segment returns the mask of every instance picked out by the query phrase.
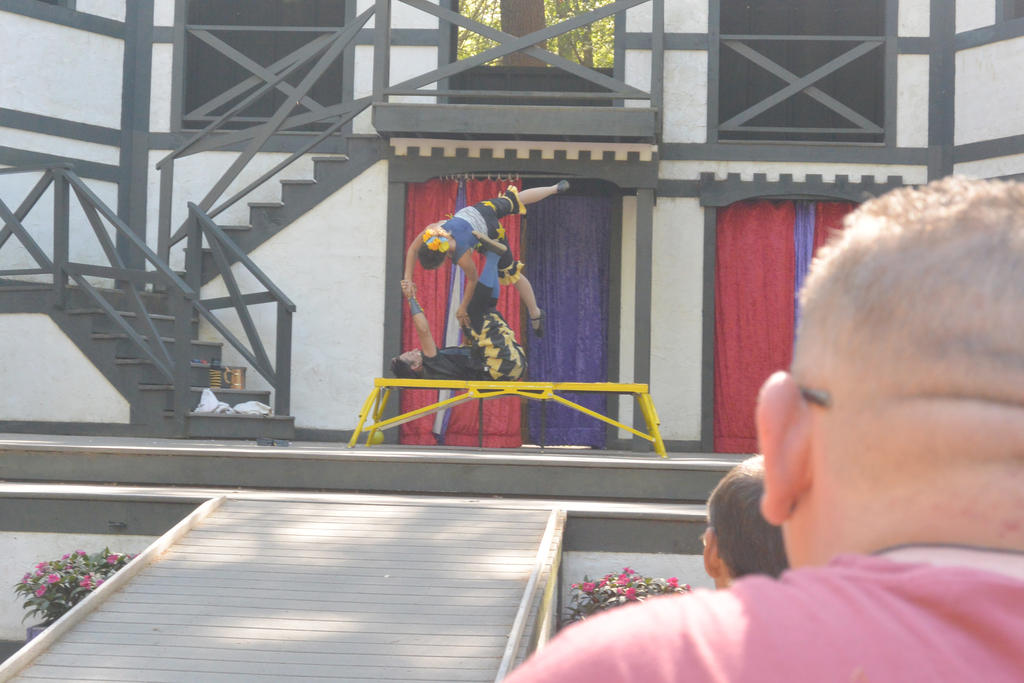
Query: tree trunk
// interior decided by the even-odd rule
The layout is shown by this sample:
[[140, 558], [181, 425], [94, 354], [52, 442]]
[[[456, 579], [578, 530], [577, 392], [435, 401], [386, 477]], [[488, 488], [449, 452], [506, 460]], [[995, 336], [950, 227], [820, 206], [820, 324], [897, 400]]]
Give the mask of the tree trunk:
[[[545, 27], [544, 0], [501, 0], [501, 23], [502, 31], [514, 36], [522, 36], [541, 29]], [[545, 66], [544, 62], [521, 53], [514, 53], [503, 57], [503, 64], [511, 66]], [[544, 47], [541, 42], [538, 47]]]

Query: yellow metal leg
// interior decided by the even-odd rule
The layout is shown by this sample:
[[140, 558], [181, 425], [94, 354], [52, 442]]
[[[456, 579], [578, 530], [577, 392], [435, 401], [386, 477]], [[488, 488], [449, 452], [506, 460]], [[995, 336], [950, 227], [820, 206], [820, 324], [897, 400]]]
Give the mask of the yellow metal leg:
[[380, 392], [380, 388], [375, 386], [364, 403], [359, 415], [357, 424], [347, 447], [351, 448], [355, 446], [363, 426], [374, 402], [377, 398]]
[[659, 429], [660, 422], [654, 407], [653, 402], [649, 394], [644, 393], [636, 395], [645, 419], [648, 431], [653, 440], [655, 452], [662, 457], [667, 457], [667, 453]]

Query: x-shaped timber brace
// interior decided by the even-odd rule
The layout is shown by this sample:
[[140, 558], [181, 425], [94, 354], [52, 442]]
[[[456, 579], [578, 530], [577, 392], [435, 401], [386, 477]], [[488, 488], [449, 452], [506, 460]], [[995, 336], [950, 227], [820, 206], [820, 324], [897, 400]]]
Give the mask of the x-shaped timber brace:
[[[356, 445], [367, 419], [372, 416], [373, 422], [367, 428], [367, 445], [371, 444], [375, 433], [446, 409], [469, 400], [483, 400], [505, 396], [519, 396], [527, 399], [556, 402], [651, 442], [655, 452], [662, 457], [668, 457], [659, 430], [659, 421], [647, 384], [548, 382], [524, 382], [402, 379], [375, 378], [373, 389], [361, 408], [357, 424], [349, 443], [349, 449]], [[644, 417], [648, 433], [640, 431], [561, 396], [560, 392], [579, 392], [617, 394], [631, 394], [635, 397]], [[437, 389], [460, 390], [466, 392], [387, 419], [381, 420], [392, 389]]]

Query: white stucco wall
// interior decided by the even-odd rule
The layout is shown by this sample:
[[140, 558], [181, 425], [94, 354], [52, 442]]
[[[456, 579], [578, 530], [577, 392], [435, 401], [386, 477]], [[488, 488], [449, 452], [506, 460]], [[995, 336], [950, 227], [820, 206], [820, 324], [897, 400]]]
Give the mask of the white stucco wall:
[[117, 166], [120, 160], [120, 151], [118, 147], [82, 141], [41, 133], [4, 127], [0, 127], [0, 140], [4, 146], [16, 149], [67, 157]]
[[123, 60], [123, 42], [115, 38], [79, 30], [7, 12], [0, 11], [0, 85], [0, 107], [113, 128], [120, 128]]
[[928, 55], [899, 55], [897, 63], [897, 146], [902, 147], [928, 147], [929, 87], [929, 65], [930, 59]]
[[76, 11], [95, 15], [118, 21], [125, 21], [126, 0], [76, 0], [75, 7]]
[[[379, 162], [249, 255], [252, 260], [297, 304], [293, 330], [292, 383], [292, 410], [298, 428], [354, 429], [359, 409], [372, 385], [372, 379], [380, 374], [383, 341], [386, 228], [387, 164]], [[268, 343], [268, 354], [274, 359], [274, 326], [276, 313], [272, 304], [255, 307], [253, 314]], [[222, 296], [227, 293], [220, 278], [203, 289], [203, 296]], [[268, 388], [259, 376], [250, 371], [246, 386]], [[226, 364], [243, 363], [233, 350], [225, 347]], [[200, 338], [216, 339], [215, 333], [205, 323], [200, 330]], [[236, 277], [243, 283], [252, 281], [235, 266]], [[232, 324], [237, 334], [243, 337], [239, 324]]]
[[[692, 33], [706, 33], [708, 25], [708, 0], [670, 0], [664, 3], [665, 32]], [[630, 32], [650, 33], [652, 29], [652, 3], [646, 3], [627, 10], [626, 30]]]
[[18, 389], [0, 392], [0, 420], [127, 423], [130, 419], [129, 404], [48, 316], [41, 314], [0, 314], [0, 387]]
[[80, 549], [92, 554], [109, 547], [112, 552], [139, 553], [154, 541], [156, 537], [127, 535], [71, 534], [12, 532], [0, 533], [0, 574], [5, 590], [0, 591], [0, 640], [24, 640], [26, 627], [38, 623], [32, 619], [21, 621], [27, 612], [22, 609], [22, 601], [9, 587], [21, 579], [25, 573], [34, 570], [34, 566], [40, 562], [53, 560]]
[[1024, 109], [1024, 70], [1020, 69], [1024, 61], [1024, 38], [1017, 38], [960, 51], [956, 55], [955, 128], [955, 145], [1016, 135], [1024, 133], [1024, 119], [1021, 114]]
[[[355, 99], [371, 95], [373, 91], [373, 75], [374, 53], [373, 46], [365, 45], [356, 45], [353, 52], [354, 71], [353, 80], [353, 95]], [[372, 107], [356, 116], [353, 122], [353, 132], [359, 134], [375, 134], [376, 131], [372, 124]]]
[[930, 6], [931, 0], [899, 0], [898, 7], [898, 35], [909, 37], [927, 37], [930, 33]]
[[[397, 84], [438, 68], [438, 53], [435, 47], [406, 47], [401, 46], [391, 48], [390, 84]], [[427, 103], [435, 103], [437, 98], [431, 97], [405, 96], [391, 96], [388, 101], [396, 103], [406, 102]], [[437, 82], [425, 85], [422, 89], [433, 90], [437, 89]]]
[[150, 106], [150, 131], [155, 132], [170, 132], [172, 87], [173, 79], [173, 45], [166, 43], [155, 43], [152, 48]]
[[[625, 196], [622, 201], [622, 240], [620, 256], [619, 360], [618, 358], [619, 376], [610, 380], [629, 384], [634, 381], [636, 271], [636, 223], [637, 202], [634, 196]], [[619, 422], [632, 426], [635, 400], [632, 396], [620, 396], [619, 401]], [[633, 435], [623, 430], [618, 430], [618, 439], [632, 439]]]
[[1016, 154], [975, 161], [955, 164], [954, 169], [955, 174], [976, 178], [991, 178], [1024, 173], [1024, 154]]
[[998, 0], [959, 0], [955, 3], [956, 9], [955, 30], [959, 33], [986, 26], [991, 25], [995, 22], [995, 4]]
[[699, 440], [701, 424], [701, 397], [704, 211], [697, 199], [660, 197], [655, 208], [653, 242], [652, 287], [651, 392], [660, 419], [662, 438], [670, 440]]
[[[651, 93], [651, 52], [647, 50], [625, 50], [625, 71], [624, 82], [644, 92]], [[649, 99], [643, 100], [626, 100], [625, 106], [634, 107], [648, 108], [652, 105]]]
[[174, 26], [175, 6], [176, 0], [154, 0], [154, 26]]
[[[70, 194], [69, 229], [69, 257], [75, 261], [100, 265], [110, 265], [94, 232], [80, 206], [73, 190]], [[22, 222], [28, 232], [47, 257], [53, 258], [53, 191], [51, 186], [40, 198]], [[21, 203], [41, 177], [40, 172], [0, 175], [0, 197], [13, 210]], [[16, 237], [12, 237], [0, 250], [0, 269], [34, 268], [38, 266]], [[85, 184], [109, 207], [116, 211], [118, 190], [114, 183], [85, 179]], [[104, 221], [108, 235], [113, 235], [113, 229]], [[39, 279], [31, 275], [31, 279]]]
[[669, 143], [703, 143], [707, 141], [708, 83], [708, 57], [705, 51], [667, 51], [665, 55], [665, 73], [663, 140]]
[[873, 176], [879, 181], [884, 181], [888, 175], [902, 175], [905, 182], [917, 184], [927, 182], [927, 168], [922, 166], [858, 164], [786, 162], [709, 161], [661, 161], [660, 166], [660, 177], [668, 179], [699, 179], [701, 172], [714, 172], [717, 179], [723, 179], [730, 173], [739, 173], [743, 180], [752, 180], [755, 173], [765, 173], [769, 181], [778, 180], [780, 174], [792, 174], [794, 182], [802, 182], [808, 174], [821, 174], [824, 182], [833, 182], [836, 175], [848, 175], [850, 182], [859, 182], [863, 176]]

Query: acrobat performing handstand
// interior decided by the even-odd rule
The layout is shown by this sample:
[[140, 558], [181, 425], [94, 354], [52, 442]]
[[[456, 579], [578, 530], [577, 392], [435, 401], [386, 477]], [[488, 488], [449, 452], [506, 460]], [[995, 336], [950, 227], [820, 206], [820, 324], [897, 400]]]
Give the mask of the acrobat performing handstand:
[[413, 324], [421, 348], [407, 351], [392, 359], [391, 368], [396, 377], [411, 379], [516, 380], [522, 376], [527, 366], [526, 355], [512, 331], [495, 307], [500, 289], [498, 263], [508, 252], [508, 246], [481, 233], [474, 235], [486, 251], [485, 264], [479, 276], [479, 285], [474, 290], [467, 307], [467, 324], [463, 330], [467, 344], [463, 346], [438, 348], [430, 331], [428, 320], [416, 298], [414, 289], [408, 281], [402, 281], [403, 293], [408, 301]]
[[449, 257], [465, 272], [466, 286], [455, 317], [463, 327], [468, 326], [468, 306], [473, 297], [478, 279], [477, 269], [470, 251], [480, 243], [475, 234], [481, 234], [506, 246], [497, 264], [501, 284], [514, 286], [528, 312], [532, 328], [539, 337], [543, 335], [545, 318], [544, 311], [539, 308], [531, 283], [522, 272], [524, 265], [511, 254], [500, 218], [513, 214], [526, 215], [526, 206], [558, 193], [565, 193], [569, 188], [569, 181], [563, 180], [554, 185], [527, 189], [520, 192], [512, 185], [497, 198], [486, 200], [456, 212], [451, 219], [430, 224], [413, 239], [407, 251], [404, 270], [403, 289], [411, 288], [414, 295], [413, 272], [416, 259], [426, 269], [436, 269]]

